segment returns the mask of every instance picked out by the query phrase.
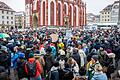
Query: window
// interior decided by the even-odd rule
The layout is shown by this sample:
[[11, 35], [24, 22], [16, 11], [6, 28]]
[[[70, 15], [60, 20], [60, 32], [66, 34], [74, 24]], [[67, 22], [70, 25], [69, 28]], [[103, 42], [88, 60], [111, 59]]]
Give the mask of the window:
[[105, 13], [106, 15], [106, 12]]
[[8, 19], [9, 19], [8, 15], [7, 18]]
[[4, 16], [2, 16], [2, 19], [4, 19]]
[[108, 13], [109, 15], [109, 12]]
[[7, 13], [8, 14], [9, 14], [8, 10]]
[[4, 21], [2, 21], [2, 24], [4, 24]]
[[109, 22], [109, 19], [108, 20]]
[[13, 14], [13, 12], [10, 13]]
[[7, 21], [7, 24], [9, 24], [9, 21]]
[[105, 20], [106, 22], [106, 19]]
[[13, 24], [13, 21], [11, 21], [11, 24]]
[[108, 16], [109, 18], [109, 15]]
[[10, 18], [13, 20], [13, 17]]
[[4, 14], [4, 11], [2, 11], [2, 14]]

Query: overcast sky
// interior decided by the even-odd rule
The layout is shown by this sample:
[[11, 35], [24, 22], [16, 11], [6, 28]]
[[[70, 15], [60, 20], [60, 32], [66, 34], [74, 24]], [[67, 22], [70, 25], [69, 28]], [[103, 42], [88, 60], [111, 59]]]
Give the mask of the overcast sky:
[[[109, 4], [111, 4], [116, 0], [84, 0], [82, 1], [86, 2], [87, 6], [87, 13], [90, 13], [99, 14], [100, 11]], [[24, 11], [25, 9], [25, 0], [0, 0], [0, 1], [4, 1], [6, 3], [13, 9], [16, 11]]]

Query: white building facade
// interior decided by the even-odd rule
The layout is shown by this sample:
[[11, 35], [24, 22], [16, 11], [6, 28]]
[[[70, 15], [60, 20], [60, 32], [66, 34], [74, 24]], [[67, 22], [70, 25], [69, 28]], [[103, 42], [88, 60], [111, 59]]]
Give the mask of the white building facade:
[[20, 28], [24, 29], [26, 25], [25, 24], [25, 12], [21, 11], [22, 12], [16, 12], [15, 15], [15, 26], [16, 28]]
[[111, 14], [111, 22], [116, 23], [114, 22], [118, 22], [118, 18], [119, 8], [119, 2], [117, 1], [115, 2], [114, 3], [112, 7]]
[[100, 13], [100, 22], [103, 23], [118, 23], [118, 15], [119, 11], [118, 13], [119, 9], [119, 1], [115, 1], [112, 5], [109, 5], [103, 9]]
[[9, 30], [14, 28], [15, 26], [15, 11], [12, 9], [7, 5], [3, 2], [0, 1], [0, 29], [4, 29]]
[[100, 13], [101, 13], [100, 16], [100, 22], [102, 23], [106, 23], [111, 22], [111, 15], [112, 5], [109, 5], [103, 9]]

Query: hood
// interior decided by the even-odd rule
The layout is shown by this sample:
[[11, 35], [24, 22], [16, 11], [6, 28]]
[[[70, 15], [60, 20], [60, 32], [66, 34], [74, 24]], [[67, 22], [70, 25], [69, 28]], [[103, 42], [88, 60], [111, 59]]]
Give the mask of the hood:
[[31, 63], [33, 63], [35, 59], [36, 58], [29, 58], [28, 62], [29, 61]]

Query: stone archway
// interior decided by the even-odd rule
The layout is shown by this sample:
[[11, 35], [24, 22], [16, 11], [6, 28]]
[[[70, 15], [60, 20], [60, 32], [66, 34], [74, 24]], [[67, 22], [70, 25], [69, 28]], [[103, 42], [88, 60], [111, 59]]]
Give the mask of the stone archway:
[[76, 10], [76, 6], [74, 9], [74, 27], [76, 27], [76, 13], [77, 15]]
[[72, 7], [70, 5], [70, 11], [69, 22], [70, 27], [72, 24]]
[[43, 25], [45, 25], [45, 0], [43, 3], [42, 9], [43, 8], [42, 14], [43, 20], [42, 18], [43, 22]]
[[50, 23], [53, 27], [54, 23], [54, 4], [53, 0], [50, 4]]
[[61, 25], [61, 5], [62, 4], [58, 3], [58, 25]]

